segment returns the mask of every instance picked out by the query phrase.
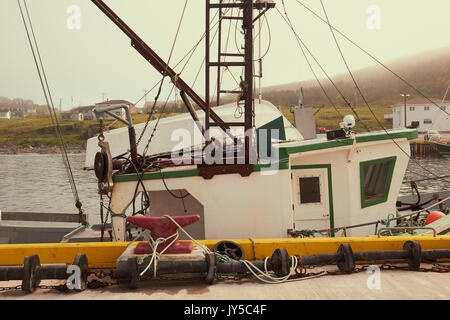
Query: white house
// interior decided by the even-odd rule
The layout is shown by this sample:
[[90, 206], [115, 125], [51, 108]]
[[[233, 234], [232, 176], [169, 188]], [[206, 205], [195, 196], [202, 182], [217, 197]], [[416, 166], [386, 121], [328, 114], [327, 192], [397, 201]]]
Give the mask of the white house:
[[0, 110], [0, 119], [11, 119], [11, 111], [9, 110]]
[[414, 123], [418, 125], [417, 130], [420, 132], [425, 132], [428, 130], [437, 130], [441, 132], [450, 132], [450, 100], [444, 100], [432, 98], [431, 100], [439, 106], [439, 108], [428, 100], [424, 98], [413, 98], [406, 101], [406, 109], [404, 101], [398, 103], [393, 106], [393, 112], [392, 116], [393, 122], [393, 129], [405, 128], [405, 121], [406, 123], [406, 127], [414, 126]]

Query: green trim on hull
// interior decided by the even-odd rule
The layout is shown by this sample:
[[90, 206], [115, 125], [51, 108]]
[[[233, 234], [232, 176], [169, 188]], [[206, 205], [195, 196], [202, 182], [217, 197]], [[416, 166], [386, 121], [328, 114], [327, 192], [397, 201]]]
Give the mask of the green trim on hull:
[[436, 143], [435, 143], [437, 150], [442, 154], [450, 154], [450, 144]]
[[389, 133], [390, 134], [383, 133], [374, 135], [358, 136], [356, 138], [357, 143], [360, 143], [374, 141], [383, 140], [403, 138], [407, 138], [407, 140], [411, 140], [416, 139], [418, 138], [418, 134], [417, 130], [408, 130], [408, 131]]
[[281, 155], [281, 150], [284, 150], [285, 154], [289, 155], [290, 154], [319, 150], [326, 149], [334, 148], [351, 145], [353, 144], [353, 139], [349, 138], [344, 138], [346, 139], [341, 139], [337, 140], [321, 142], [295, 146], [290, 147], [286, 147], [280, 146], [280, 153]]
[[[167, 172], [152, 172], [144, 173], [141, 178], [143, 180], [160, 180], [162, 175], [164, 179], [176, 178], [191, 177], [200, 175], [198, 169], [189, 169], [191, 170], [186, 170]], [[121, 182], [138, 181], [138, 178], [136, 174], [126, 174], [122, 175], [117, 175], [113, 177], [114, 182]]]
[[[353, 139], [349, 138], [342, 139], [334, 140], [295, 146], [288, 146], [286, 147], [280, 146], [280, 155], [283, 149], [285, 154], [287, 155], [295, 153], [334, 148], [353, 144]], [[394, 132], [386, 134], [385, 132], [377, 134], [369, 134], [360, 136], [356, 136], [356, 143], [360, 143], [394, 139], [405, 138], [409, 140], [415, 139], [419, 136], [417, 130], [407, 130], [399, 132]]]
[[[328, 141], [322, 141], [315, 143], [293, 146], [286, 146], [280, 145], [279, 150], [279, 166], [278, 170], [284, 170], [289, 169], [289, 155], [296, 153], [327, 149], [352, 145], [355, 141], [350, 138]], [[389, 133], [372, 134], [356, 137], [356, 142], [359, 143], [398, 138], [406, 138], [409, 140], [417, 138], [418, 136], [417, 130], [405, 130], [405, 131]], [[184, 170], [168, 172], [163, 172], [164, 179], [189, 177], [198, 176], [198, 169], [190, 169], [188, 170]], [[122, 175], [117, 175], [113, 177], [114, 182], [121, 182], [138, 181], [138, 178], [136, 174], [126, 174]], [[142, 180], [156, 180], [161, 179], [161, 174], [158, 172], [143, 173]], [[267, 164], [258, 164], [254, 166], [254, 172], [258, 172], [262, 170], [262, 168], [268, 168], [271, 166]]]
[[[199, 176], [199, 169], [190, 169], [188, 170], [172, 171], [166, 172], [162, 172], [164, 179], [178, 178], [191, 177]], [[136, 174], [126, 174], [122, 175], [117, 175], [113, 177], [113, 182], [123, 182], [138, 181], [138, 178]], [[161, 172], [152, 172], [144, 173], [141, 178], [143, 180], [157, 180], [161, 179]], [[254, 166], [254, 172], [259, 172], [265, 169], [269, 169], [271, 164], [258, 164]], [[289, 161], [284, 161], [279, 163], [279, 168], [274, 168], [280, 170], [284, 170], [289, 169]]]

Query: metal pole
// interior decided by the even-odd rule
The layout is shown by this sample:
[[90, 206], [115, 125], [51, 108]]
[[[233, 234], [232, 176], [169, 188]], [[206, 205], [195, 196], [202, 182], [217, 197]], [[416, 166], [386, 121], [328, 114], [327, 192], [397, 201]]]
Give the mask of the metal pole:
[[251, 134], [245, 136], [245, 163], [250, 165], [250, 144], [253, 140], [253, 135], [251, 131], [253, 124], [253, 79], [254, 81], [253, 63], [253, 0], [246, 0], [244, 5], [243, 14], [243, 24], [245, 36], [245, 86], [244, 90], [245, 100], [245, 125], [244, 129], [245, 133], [249, 132]]
[[[222, 9], [221, 7], [217, 10], [219, 10], [219, 14], [218, 35], [218, 53], [217, 58], [218, 56], [217, 76], [217, 90], [216, 95], [217, 93], [216, 105], [219, 106], [220, 104], [220, 95], [221, 85], [220, 81], [221, 69], [221, 53], [222, 33]], [[224, 0], [220, 0], [219, 3], [222, 4]]]
[[209, 49], [210, 41], [210, 0], [206, 0], [206, 17], [205, 26], [206, 30], [205, 39], [205, 136], [206, 144], [209, 144], [210, 140], [209, 133], [210, 105], [210, 83], [209, 85], [210, 77], [210, 47]]
[[405, 129], [407, 125], [407, 114], [406, 99], [406, 95], [404, 95], [404, 117]]
[[406, 98], [410, 96], [409, 94], [401, 94], [402, 97], [404, 97], [404, 126], [406, 129], [407, 125], [407, 113]]
[[[262, 34], [261, 30], [262, 26], [261, 19], [258, 19], [259, 27], [259, 36], [258, 43], [259, 49], [258, 47], [259, 53], [259, 74], [258, 85], [259, 89], [258, 94], [258, 100], [260, 104], [262, 100], [262, 57], [261, 42]], [[261, 9], [259, 9], [259, 14], [261, 14]]]

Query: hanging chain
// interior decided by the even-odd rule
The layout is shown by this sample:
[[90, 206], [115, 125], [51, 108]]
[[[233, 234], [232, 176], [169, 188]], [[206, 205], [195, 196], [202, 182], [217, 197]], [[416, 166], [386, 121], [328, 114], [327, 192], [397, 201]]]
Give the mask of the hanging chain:
[[[92, 289], [104, 288], [116, 285], [117, 283], [114, 277], [114, 269], [91, 269], [88, 275], [87, 288]], [[417, 269], [412, 269], [407, 266], [394, 265], [388, 262], [379, 265], [380, 270], [399, 270], [423, 272], [450, 273], [450, 264], [432, 263], [431, 267], [421, 267]], [[292, 279], [304, 278], [319, 275], [323, 275], [323, 270], [315, 272], [311, 270], [329, 265], [329, 264], [305, 266], [301, 265], [301, 259], [299, 259], [299, 264], [294, 275], [291, 276]], [[216, 280], [224, 282], [225, 281], [238, 281], [252, 278], [252, 274], [240, 274], [236, 275], [226, 274], [216, 274]], [[68, 292], [70, 291], [65, 283], [64, 284], [46, 285], [38, 285], [37, 288], [45, 290], [48, 289], [53, 289], [62, 292]], [[0, 287], [0, 292], [19, 290], [23, 289], [21, 285], [15, 285], [17, 286], [4, 287]], [[371, 265], [358, 265], [350, 274], [366, 271]], [[340, 275], [349, 274], [339, 270], [333, 271], [326, 270], [326, 275]], [[164, 276], [159, 276], [159, 280], [178, 280], [175, 278]], [[202, 280], [205, 278], [198, 278], [198, 280]]]
[[[112, 269], [90, 269], [88, 275], [87, 288], [92, 289], [102, 288], [112, 286], [118, 284], [114, 279], [114, 274]], [[69, 292], [70, 290], [67, 286], [65, 282], [61, 284], [47, 285], [42, 284], [37, 286], [37, 288], [45, 290], [52, 289], [57, 290], [61, 292]], [[22, 290], [22, 285], [15, 285], [17, 286], [4, 287], [0, 287], [0, 292], [18, 290]]]
[[99, 128], [100, 132], [98, 136], [98, 140], [100, 141], [104, 141], [105, 137], [104, 136], [104, 126], [103, 119], [100, 119], [99, 122]]

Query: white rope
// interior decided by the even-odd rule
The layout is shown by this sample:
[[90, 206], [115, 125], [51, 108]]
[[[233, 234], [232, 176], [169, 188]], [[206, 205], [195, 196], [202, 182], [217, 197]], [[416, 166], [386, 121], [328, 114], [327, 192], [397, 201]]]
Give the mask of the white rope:
[[[326, 271], [318, 275], [307, 277], [295, 279], [289, 279], [295, 272], [298, 266], [298, 258], [295, 256], [291, 256], [291, 265], [289, 274], [284, 277], [274, 277], [270, 275], [267, 269], [267, 262], [269, 258], [267, 256], [264, 261], [264, 271], [261, 270], [250, 262], [251, 261], [243, 260], [241, 261], [254, 276], [259, 280], [265, 283], [274, 284], [279, 284], [279, 283], [296, 281], [319, 277], [328, 274]], [[211, 254], [209, 248], [201, 244], [196, 240], [182, 227], [169, 215], [163, 215], [170, 220], [181, 230], [207, 254]], [[215, 253], [219, 258], [223, 256], [222, 255]], [[155, 269], [156, 271], [156, 264]]]
[[[166, 238], [158, 238], [155, 242], [150, 234], [150, 237], [149, 244], [153, 251], [151, 255], [148, 254], [141, 257], [140, 259], [140, 263], [142, 263], [144, 259], [150, 256], [151, 256], [150, 262], [149, 262], [147, 266], [140, 274], [140, 276], [143, 276], [151, 266], [154, 262], [154, 278], [156, 278], [158, 260], [163, 253], [174, 243], [176, 242], [179, 236], [177, 231], [176, 233]], [[158, 253], [157, 250], [158, 246], [162, 243], [164, 243], [170, 239], [172, 238], [174, 239], [162, 250], [162, 251]]]
[[196, 240], [182, 227], [171, 217], [172, 216], [167, 215], [162, 216], [165, 217], [172, 221], [179, 229], [185, 233], [187, 237], [188, 237], [200, 247], [206, 254], [210, 254], [212, 253], [209, 249], [209, 248], [204, 245], [201, 244]]
[[[163, 253], [174, 243], [178, 240], [179, 236], [178, 231], [176, 233], [166, 238], [159, 238], [155, 241], [150, 234], [149, 244], [153, 250], [152, 254], [145, 255], [139, 260], [141, 264], [146, 257], [152, 256], [147, 266], [140, 274], [141, 277], [146, 273], [154, 262], [154, 276], [156, 279], [157, 270], [157, 266], [158, 260]], [[212, 252], [207, 247], [201, 244], [196, 240], [175, 221], [172, 217], [168, 215], [162, 216], [166, 218], [172, 222], [190, 238], [194, 242], [207, 254], [209, 254]], [[173, 240], [159, 253], [157, 251], [158, 246], [163, 243], [172, 238], [173, 236]]]

